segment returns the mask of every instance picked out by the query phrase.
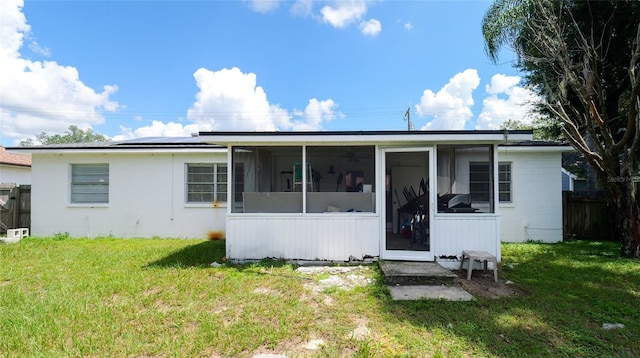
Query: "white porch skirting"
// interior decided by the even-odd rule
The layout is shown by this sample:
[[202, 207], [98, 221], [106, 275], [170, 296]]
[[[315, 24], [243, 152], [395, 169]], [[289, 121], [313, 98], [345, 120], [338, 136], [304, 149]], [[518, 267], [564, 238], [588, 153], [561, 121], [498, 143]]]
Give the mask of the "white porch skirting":
[[276, 258], [310, 260], [348, 261], [351, 256], [361, 260], [364, 256], [380, 256], [380, 216], [376, 214], [350, 213], [296, 214], [262, 214], [228, 214], [227, 219], [227, 231], [226, 254], [229, 259], [251, 259]]
[[447, 268], [455, 268], [460, 263], [456, 260], [449, 262], [440, 258], [440, 256], [461, 256], [463, 250], [472, 250], [488, 252], [497, 257], [498, 263], [500, 260], [500, 234], [499, 230], [500, 226], [498, 216], [494, 214], [443, 214], [435, 216], [431, 226], [432, 240], [432, 249], [437, 261]]

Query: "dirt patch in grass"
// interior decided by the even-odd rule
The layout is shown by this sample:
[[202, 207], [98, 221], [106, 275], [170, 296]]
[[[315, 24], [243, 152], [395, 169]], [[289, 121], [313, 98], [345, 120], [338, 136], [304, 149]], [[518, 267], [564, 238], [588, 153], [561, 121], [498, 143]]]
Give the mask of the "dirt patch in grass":
[[492, 298], [493, 299], [505, 297], [525, 296], [526, 292], [510, 281], [501, 279], [499, 277], [498, 282], [494, 282], [493, 271], [489, 270], [485, 273], [481, 271], [474, 271], [471, 280], [467, 280], [467, 270], [454, 270], [453, 272], [457, 275], [461, 286], [464, 289], [472, 295], [476, 297]]
[[326, 275], [328, 277], [304, 284], [307, 288], [314, 292], [323, 292], [328, 289], [336, 288], [348, 291], [360, 286], [365, 286], [373, 283], [372, 279], [368, 277], [370, 268], [363, 266], [313, 266], [309, 267], [300, 267], [295, 270], [299, 273], [310, 275]]

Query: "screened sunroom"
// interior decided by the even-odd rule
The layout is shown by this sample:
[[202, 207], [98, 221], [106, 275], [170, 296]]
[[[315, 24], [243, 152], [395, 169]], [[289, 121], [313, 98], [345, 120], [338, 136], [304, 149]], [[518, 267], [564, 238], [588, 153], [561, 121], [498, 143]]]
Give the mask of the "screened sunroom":
[[330, 212], [375, 213], [375, 147], [371, 145], [360, 146], [287, 146], [243, 146], [233, 147], [232, 154], [233, 172], [233, 213], [325, 213]]
[[228, 146], [229, 208], [226, 219], [227, 257], [237, 259], [283, 258], [288, 259], [345, 261], [352, 259], [374, 258], [428, 261], [457, 256], [464, 250], [483, 250], [499, 255], [498, 171], [497, 144], [510, 140], [531, 139], [531, 131], [511, 131], [507, 137], [503, 131], [425, 131], [393, 132], [200, 132], [201, 141]]

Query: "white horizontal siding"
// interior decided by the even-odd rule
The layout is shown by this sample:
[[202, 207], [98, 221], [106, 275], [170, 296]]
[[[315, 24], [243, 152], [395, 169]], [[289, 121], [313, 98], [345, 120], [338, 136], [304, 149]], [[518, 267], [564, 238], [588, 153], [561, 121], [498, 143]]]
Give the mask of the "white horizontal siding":
[[261, 259], [266, 257], [291, 259], [347, 261], [351, 255], [361, 260], [365, 255], [379, 256], [379, 215], [345, 214], [324, 214], [314, 215], [288, 214], [267, 215], [229, 214], [227, 218], [227, 257], [235, 259]]
[[499, 228], [499, 218], [495, 215], [473, 214], [442, 214], [436, 216], [431, 224], [432, 246], [432, 250], [436, 260], [444, 266], [450, 268], [457, 268], [460, 262], [453, 260], [440, 259], [440, 256], [461, 256], [463, 250], [471, 250], [486, 251], [496, 256], [498, 261], [500, 261]]

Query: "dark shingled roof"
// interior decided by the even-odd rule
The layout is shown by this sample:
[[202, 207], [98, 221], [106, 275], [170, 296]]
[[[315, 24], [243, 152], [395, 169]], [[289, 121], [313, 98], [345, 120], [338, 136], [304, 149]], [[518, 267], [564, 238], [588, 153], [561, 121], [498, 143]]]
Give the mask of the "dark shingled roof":
[[202, 148], [215, 149], [221, 149], [226, 147], [217, 145], [201, 142], [198, 137], [146, 137], [144, 138], [137, 138], [119, 141], [103, 142], [79, 143], [56, 144], [27, 146], [23, 147], [12, 147], [11, 150], [22, 150], [29, 151], [66, 149], [89, 150], [131, 149], [146, 149], [153, 148], [176, 149]]
[[567, 147], [571, 147], [571, 145], [565, 142], [554, 141], [546, 140], [529, 140], [527, 141], [513, 142], [511, 143], [499, 144], [499, 146], [504, 147], [522, 147], [526, 146], [535, 147], [550, 147], [548, 146], [557, 147], [565, 146]]

